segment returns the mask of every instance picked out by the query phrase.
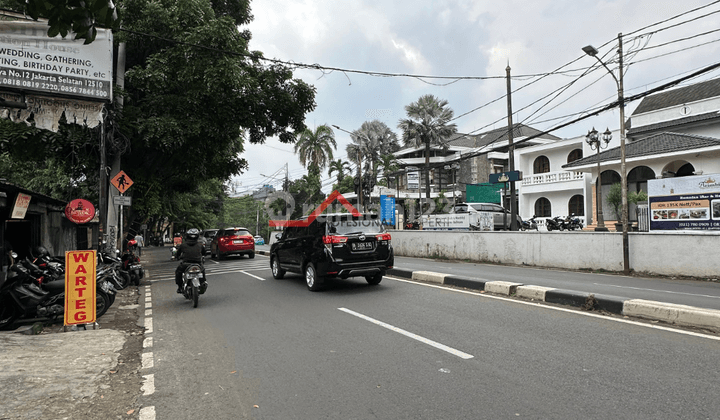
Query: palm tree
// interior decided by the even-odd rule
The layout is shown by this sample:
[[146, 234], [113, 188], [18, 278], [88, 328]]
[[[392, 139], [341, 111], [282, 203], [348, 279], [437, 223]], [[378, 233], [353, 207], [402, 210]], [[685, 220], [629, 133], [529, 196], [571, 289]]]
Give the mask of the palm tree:
[[307, 128], [300, 134], [300, 137], [294, 147], [294, 152], [299, 155], [300, 163], [310, 171], [319, 174], [328, 164], [333, 158], [333, 150], [337, 148], [334, 132], [328, 125], [319, 125], [314, 132]]
[[408, 118], [400, 120], [398, 126], [403, 132], [403, 140], [405, 145], [425, 146], [425, 173], [426, 197], [430, 199], [429, 178], [430, 170], [429, 166], [430, 150], [430, 145], [434, 144], [447, 147], [447, 139], [457, 132], [456, 123], [449, 124], [454, 114], [451, 108], [446, 108], [448, 101], [439, 99], [429, 94], [420, 97], [418, 101], [405, 107]]
[[333, 172], [337, 172], [336, 180], [338, 185], [341, 183], [345, 176], [345, 173], [351, 171], [350, 163], [341, 159], [338, 159], [331, 162], [328, 167], [328, 176], [332, 176]]
[[378, 120], [374, 120], [369, 122], [364, 122], [358, 130], [353, 131], [351, 137], [352, 143], [347, 146], [346, 150], [349, 158], [360, 165], [363, 159], [365, 162], [363, 171], [371, 173], [373, 177], [377, 177], [377, 170], [380, 156], [391, 154], [400, 148], [396, 134], [385, 124]]
[[385, 154], [381, 155], [378, 163], [378, 167], [382, 169], [382, 174], [386, 181], [386, 186], [390, 189], [390, 178], [392, 173], [398, 171], [399, 168], [397, 160], [393, 154]]

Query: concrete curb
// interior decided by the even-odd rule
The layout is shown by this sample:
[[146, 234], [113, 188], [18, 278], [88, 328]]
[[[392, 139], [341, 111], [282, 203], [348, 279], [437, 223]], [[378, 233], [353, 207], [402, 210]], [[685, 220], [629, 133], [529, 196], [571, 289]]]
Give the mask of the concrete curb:
[[575, 307], [590, 311], [602, 311], [625, 316], [661, 321], [682, 326], [704, 328], [720, 332], [720, 310], [716, 310], [637, 299], [633, 299], [617, 296], [598, 294], [501, 281], [488, 281], [480, 279], [426, 271], [415, 271], [396, 268], [387, 271], [388, 275], [415, 281], [455, 286], [506, 296], [513, 296], [524, 299]]
[[[399, 268], [394, 268], [387, 271], [387, 275], [420, 282], [447, 285], [482, 291], [505, 296], [513, 296], [524, 299], [581, 308], [590, 311], [597, 310], [625, 316], [661, 321], [682, 326], [704, 328], [720, 332], [720, 310], [714, 310], [660, 302], [560, 289], [502, 281], [488, 281], [481, 279], [427, 271], [415, 271]], [[255, 253], [262, 255], [269, 255], [269, 251], [259, 250]]]

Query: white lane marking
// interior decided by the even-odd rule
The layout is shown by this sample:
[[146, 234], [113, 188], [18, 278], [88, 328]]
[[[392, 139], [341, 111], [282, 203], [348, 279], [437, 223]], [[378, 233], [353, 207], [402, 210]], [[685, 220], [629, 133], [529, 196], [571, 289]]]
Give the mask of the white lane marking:
[[271, 270], [271, 268], [269, 267], [264, 267], [266, 268], [261, 268], [249, 269], [243, 270], [246, 271], [264, 271]]
[[616, 285], [593, 283], [595, 285], [614, 287], [624, 289], [628, 289], [646, 291], [650, 291], [663, 293], [692, 296], [713, 298], [714, 299], [720, 299], [720, 296], [709, 295], [689, 293], [654, 289], [633, 287]]
[[152, 315], [152, 309], [146, 309], [145, 312], [145, 316], [147, 317]]
[[153, 368], [154, 365], [153, 352], [145, 352], [147, 353], [142, 353], [141, 358], [142, 358], [141, 367], [143, 369], [148, 369]]
[[155, 408], [154, 406], [147, 406], [149, 407], [144, 407], [140, 409], [139, 414], [139, 420], [155, 420], [156, 417]]
[[152, 318], [146, 318], [144, 324], [145, 329], [146, 329], [145, 333], [148, 334], [152, 333], [153, 331], [153, 325]]
[[261, 281], [265, 281], [265, 279], [255, 275], [248, 273], [244, 271], [242, 271], [240, 272], [249, 276], [257, 279]]
[[154, 379], [154, 374], [150, 374], [146, 375], [143, 375], [144, 381], [142, 386], [141, 387], [141, 391], [143, 391], [143, 395], [148, 396], [146, 395], [151, 395], [155, 392]]
[[634, 325], [652, 329], [655, 329], [703, 338], [720, 341], [720, 336], [715, 336], [682, 330], [672, 328], [663, 326], [643, 323], [626, 319], [617, 318], [586, 312], [565, 308], [545, 305], [539, 302], [531, 302], [486, 294], [482, 294], [478, 291], [463, 290], [418, 282], [400, 278], [386, 276], [385, 278], [407, 283], [461, 293], [468, 294], [480, 297], [506, 301], [546, 309], [571, 313], [584, 316]]
[[153, 337], [146, 337], [143, 342], [143, 348], [152, 348], [153, 346]]
[[464, 359], [472, 359], [474, 356], [452, 348], [399, 328], [383, 322], [345, 308], [338, 308], [339, 310], [367, 321], [416, 340]]

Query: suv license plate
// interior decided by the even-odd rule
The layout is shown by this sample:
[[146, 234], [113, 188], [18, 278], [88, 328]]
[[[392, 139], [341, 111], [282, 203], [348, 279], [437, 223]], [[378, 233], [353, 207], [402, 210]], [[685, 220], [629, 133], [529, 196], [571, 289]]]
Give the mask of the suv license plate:
[[372, 242], [355, 242], [353, 243], [352, 244], [352, 249], [353, 251], [362, 250], [369, 250], [373, 248], [373, 246]]
[[243, 244], [243, 240], [233, 240], [233, 244]]

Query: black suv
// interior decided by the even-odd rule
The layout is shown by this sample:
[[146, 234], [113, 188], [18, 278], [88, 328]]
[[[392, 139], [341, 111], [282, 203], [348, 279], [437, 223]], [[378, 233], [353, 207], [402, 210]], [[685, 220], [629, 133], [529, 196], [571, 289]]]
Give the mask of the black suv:
[[322, 214], [305, 227], [287, 227], [282, 234], [276, 234], [278, 241], [272, 244], [270, 252], [270, 263], [274, 279], [281, 279], [287, 271], [304, 274], [308, 289], [315, 292], [321, 288], [326, 277], [339, 277], [344, 279], [349, 277], [364, 276], [368, 284], [375, 285], [380, 283], [387, 270], [393, 267], [394, 257], [390, 235], [385, 229], [377, 215], [366, 214], [357, 216], [343, 214]]

